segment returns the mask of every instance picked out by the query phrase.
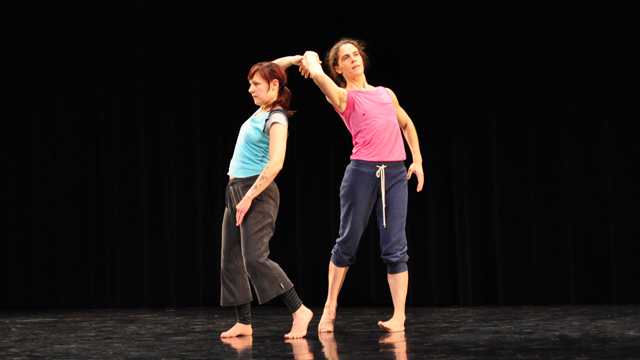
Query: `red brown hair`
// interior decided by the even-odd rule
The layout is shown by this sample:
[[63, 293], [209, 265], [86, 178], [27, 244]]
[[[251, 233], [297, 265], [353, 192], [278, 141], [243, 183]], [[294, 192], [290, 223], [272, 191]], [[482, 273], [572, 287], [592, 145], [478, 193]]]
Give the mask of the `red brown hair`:
[[287, 81], [286, 72], [279, 66], [272, 62], [261, 62], [254, 65], [249, 72], [248, 79], [250, 82], [257, 74], [270, 85], [273, 80], [278, 80], [279, 85], [278, 96], [275, 101], [270, 104], [265, 105], [265, 109], [270, 111], [276, 108], [281, 107], [286, 113], [289, 118], [296, 112], [288, 109], [292, 94], [290, 90], [286, 87]]

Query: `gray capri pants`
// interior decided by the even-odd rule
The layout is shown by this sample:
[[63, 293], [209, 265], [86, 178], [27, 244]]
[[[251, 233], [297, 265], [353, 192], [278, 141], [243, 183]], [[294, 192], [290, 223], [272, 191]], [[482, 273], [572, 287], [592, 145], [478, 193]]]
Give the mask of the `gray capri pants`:
[[[405, 230], [408, 199], [408, 192], [407, 171], [403, 161], [385, 162], [373, 162], [357, 160], [352, 160], [346, 169], [340, 189], [340, 200], [341, 212], [339, 236], [333, 249], [331, 259], [332, 263], [338, 267], [346, 267], [351, 265], [355, 262], [356, 254], [360, 239], [367, 225], [371, 212], [375, 205], [380, 235], [381, 256], [387, 265], [387, 273], [392, 274], [397, 274], [408, 270], [407, 262], [409, 257], [407, 253], [407, 242]], [[384, 176], [385, 180], [384, 195], [386, 206], [383, 207], [383, 195], [381, 185]]]
[[277, 185], [273, 182], [261, 193], [254, 199], [240, 226], [236, 226], [236, 206], [255, 182], [257, 176], [231, 179], [227, 185], [225, 193], [225, 210], [223, 220], [222, 231], [221, 272], [221, 306], [236, 306], [252, 302], [250, 282], [253, 286], [259, 302], [263, 304], [293, 288], [293, 285], [279, 265], [268, 258], [270, 252], [269, 247], [269, 242], [273, 235], [280, 201]]

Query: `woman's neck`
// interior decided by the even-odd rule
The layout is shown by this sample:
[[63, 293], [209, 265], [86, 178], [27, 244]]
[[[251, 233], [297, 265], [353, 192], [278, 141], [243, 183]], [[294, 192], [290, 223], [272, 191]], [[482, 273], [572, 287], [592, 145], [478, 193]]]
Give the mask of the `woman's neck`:
[[374, 87], [368, 84], [365, 76], [362, 74], [363, 75], [356, 77], [358, 78], [350, 79], [346, 79], [347, 84], [346, 87], [347, 90], [370, 90], [374, 89]]
[[261, 114], [264, 113], [277, 109], [277, 108], [281, 108], [281, 106], [273, 106], [272, 102], [271, 104], [261, 106], [259, 113]]

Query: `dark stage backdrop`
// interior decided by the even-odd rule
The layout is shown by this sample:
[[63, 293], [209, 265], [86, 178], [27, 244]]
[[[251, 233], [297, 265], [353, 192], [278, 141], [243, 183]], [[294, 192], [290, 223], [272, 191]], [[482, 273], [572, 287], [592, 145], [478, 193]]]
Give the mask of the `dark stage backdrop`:
[[[426, 175], [426, 189], [418, 194], [411, 180], [407, 231], [410, 251], [409, 305], [442, 305], [620, 303], [640, 301], [639, 229], [640, 75], [637, 13], [615, 1], [548, 2], [530, 1], [488, 1], [344, 2], [337, 8], [325, 3], [271, 3], [155, 0], [151, 1], [27, 1], [4, 3], [1, 149], [0, 308], [218, 306], [220, 230], [227, 169], [240, 124], [256, 109], [248, 91], [247, 72], [253, 63], [312, 49], [324, 54], [336, 40], [346, 35], [367, 40], [372, 66], [367, 71], [369, 83], [392, 88], [418, 128]], [[344, 125], [313, 83], [289, 69], [293, 110], [286, 163], [276, 181], [281, 191], [281, 207], [271, 257], [285, 269], [307, 305], [323, 305], [326, 294], [327, 265], [339, 225], [339, 185], [351, 151], [351, 139]], [[350, 269], [339, 301], [343, 305], [391, 304], [375, 226], [370, 226], [362, 240], [356, 265]]]

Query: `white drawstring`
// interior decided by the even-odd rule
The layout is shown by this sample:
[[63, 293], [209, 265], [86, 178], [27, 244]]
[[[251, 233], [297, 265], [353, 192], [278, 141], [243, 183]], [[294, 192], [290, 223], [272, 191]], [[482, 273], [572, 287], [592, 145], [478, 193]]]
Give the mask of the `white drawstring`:
[[386, 189], [385, 180], [385, 171], [384, 169], [388, 166], [384, 165], [376, 165], [378, 168], [376, 175], [377, 178], [381, 178], [381, 191], [382, 195], [383, 217], [383, 223], [385, 229], [386, 227], [386, 212], [385, 191], [385, 187]]

